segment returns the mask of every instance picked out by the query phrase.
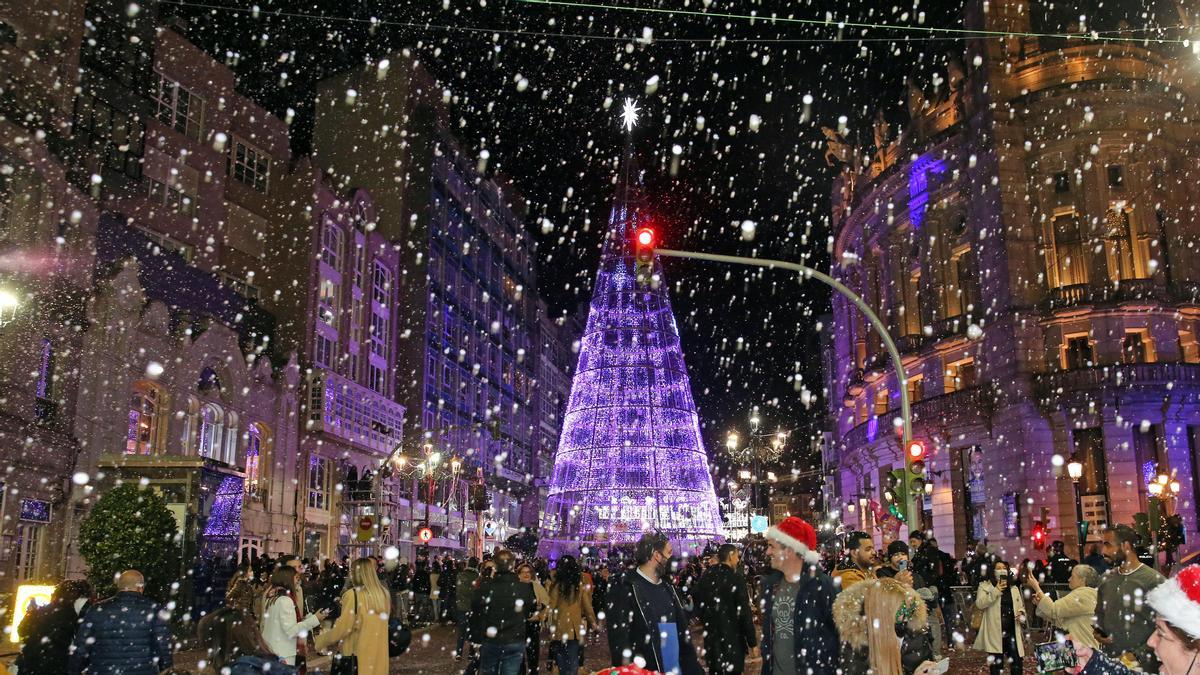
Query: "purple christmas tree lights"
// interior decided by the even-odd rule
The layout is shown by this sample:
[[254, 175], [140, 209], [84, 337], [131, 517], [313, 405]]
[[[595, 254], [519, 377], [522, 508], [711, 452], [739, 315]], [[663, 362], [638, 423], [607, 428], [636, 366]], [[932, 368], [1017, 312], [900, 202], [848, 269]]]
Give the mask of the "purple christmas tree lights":
[[[699, 545], [723, 535], [720, 515], [676, 325], [665, 282], [641, 289], [635, 282], [631, 238], [632, 230], [649, 223], [645, 213], [629, 205], [628, 199], [619, 199], [613, 209], [556, 456], [542, 525], [541, 554], [578, 553], [581, 546], [601, 548], [635, 542], [644, 531], [661, 530], [673, 540], [677, 548]], [[654, 271], [662, 280], [662, 264], [655, 258]]]

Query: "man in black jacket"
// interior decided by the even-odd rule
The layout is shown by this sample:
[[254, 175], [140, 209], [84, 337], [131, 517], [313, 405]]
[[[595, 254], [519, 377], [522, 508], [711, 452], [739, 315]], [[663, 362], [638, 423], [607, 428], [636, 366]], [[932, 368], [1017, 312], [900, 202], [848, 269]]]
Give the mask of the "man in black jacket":
[[609, 592], [610, 610], [607, 617], [609, 649], [613, 665], [633, 664], [648, 670], [666, 673], [676, 672], [685, 675], [704, 675], [688, 631], [689, 617], [679, 596], [670, 581], [672, 545], [664, 533], [645, 533], [636, 545], [635, 554], [636, 568], [625, 572], [613, 582]]
[[737, 547], [731, 544], [722, 544], [717, 553], [718, 564], [712, 566], [702, 578], [696, 591], [696, 599], [699, 615], [705, 630], [704, 636], [705, 658], [710, 673], [740, 675], [743, 671], [747, 653], [755, 651], [758, 644], [745, 577], [736, 571], [741, 557]]
[[518, 675], [524, 657], [526, 641], [526, 620], [536, 607], [536, 598], [531, 584], [521, 582], [514, 572], [515, 556], [511, 551], [501, 550], [494, 555], [496, 573], [493, 578], [483, 581], [472, 600], [469, 633], [472, 642], [480, 645], [480, 672], [484, 675]]
[[116, 595], [93, 606], [85, 612], [75, 637], [69, 657], [68, 671], [69, 675], [79, 675], [85, 671], [90, 675], [155, 675], [173, 666], [172, 639], [165, 612], [158, 604], [143, 595], [145, 582], [142, 574], [135, 570], [127, 570], [118, 577]]
[[772, 567], [780, 573], [764, 581], [762, 600], [763, 613], [762, 636], [763, 675], [835, 675], [839, 664], [839, 638], [833, 619], [833, 602], [837, 592], [833, 580], [816, 565], [820, 559], [817, 549], [815, 529], [798, 517], [790, 516], [767, 530], [768, 550]]

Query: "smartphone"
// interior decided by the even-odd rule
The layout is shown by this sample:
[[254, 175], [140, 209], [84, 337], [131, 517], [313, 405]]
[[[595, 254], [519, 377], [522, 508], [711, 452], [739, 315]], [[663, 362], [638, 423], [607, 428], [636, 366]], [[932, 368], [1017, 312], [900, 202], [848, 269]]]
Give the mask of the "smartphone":
[[936, 667], [933, 672], [934, 673], [939, 675], [947, 673], [950, 665], [949, 659], [948, 657], [942, 659], [936, 663]]
[[1053, 641], [1034, 645], [1038, 668], [1038, 673], [1052, 673], [1077, 666], [1077, 660], [1072, 642], [1068, 639], [1061, 642]]
[[900, 572], [908, 569], [909, 560], [905, 559], [898, 562]]

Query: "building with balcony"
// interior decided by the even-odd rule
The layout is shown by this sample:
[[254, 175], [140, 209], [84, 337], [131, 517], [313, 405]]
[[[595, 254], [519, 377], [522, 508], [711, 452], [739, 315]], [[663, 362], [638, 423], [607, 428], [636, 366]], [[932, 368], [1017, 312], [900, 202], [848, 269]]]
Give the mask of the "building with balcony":
[[[1182, 515], [1189, 533], [1197, 531], [1200, 400], [1200, 348], [1197, 344], [1200, 221], [1194, 211], [1200, 166], [1190, 150], [1196, 141], [1197, 94], [1193, 54], [1181, 48], [1092, 42], [1081, 33], [1078, 38], [1016, 37], [969, 41], [935, 82], [909, 85], [907, 129], [895, 140], [880, 126], [870, 166], [845, 165], [833, 188], [834, 274], [863, 297], [887, 325], [902, 354], [907, 381], [898, 380], [880, 340], [854, 305], [834, 294], [828, 376], [835, 496], [848, 524], [870, 530], [875, 526], [871, 503], [884, 504], [885, 475], [904, 463], [893, 427], [902, 386], [913, 403], [914, 434], [929, 441], [932, 491], [922, 500], [922, 526], [933, 531], [943, 548], [961, 555], [973, 543], [987, 540], [1010, 559], [1023, 559], [1033, 524], [1043, 522], [1053, 538], [1077, 544], [1077, 519], [1088, 520], [1093, 541], [1106, 524], [1128, 523], [1149, 505], [1148, 478], [1163, 472], [1177, 477], [1184, 489], [1168, 508]], [[970, 27], [1016, 34], [1079, 32], [1079, 12], [1047, 3], [967, 2], [964, 21]], [[1147, 20], [1106, 4], [1087, 13], [1087, 31], [1142, 25]], [[1063, 463], [1074, 457], [1084, 465], [1080, 515]]]

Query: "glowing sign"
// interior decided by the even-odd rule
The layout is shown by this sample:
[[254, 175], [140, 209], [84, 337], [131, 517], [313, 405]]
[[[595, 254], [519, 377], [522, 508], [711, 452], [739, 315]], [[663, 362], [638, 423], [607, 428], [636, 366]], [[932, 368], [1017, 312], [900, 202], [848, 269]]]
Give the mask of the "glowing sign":
[[427, 527], [423, 527], [418, 532], [418, 538], [421, 543], [428, 544], [433, 537], [433, 533], [431, 529]]
[[767, 517], [762, 515], [756, 515], [751, 517], [750, 522], [750, 532], [753, 534], [758, 534], [766, 532], [769, 526], [769, 522]]
[[43, 607], [50, 603], [52, 594], [55, 587], [51, 585], [37, 585], [23, 584], [18, 586], [10, 635], [11, 642], [19, 643], [21, 638], [18, 633], [18, 627], [30, 610], [36, 607]]

